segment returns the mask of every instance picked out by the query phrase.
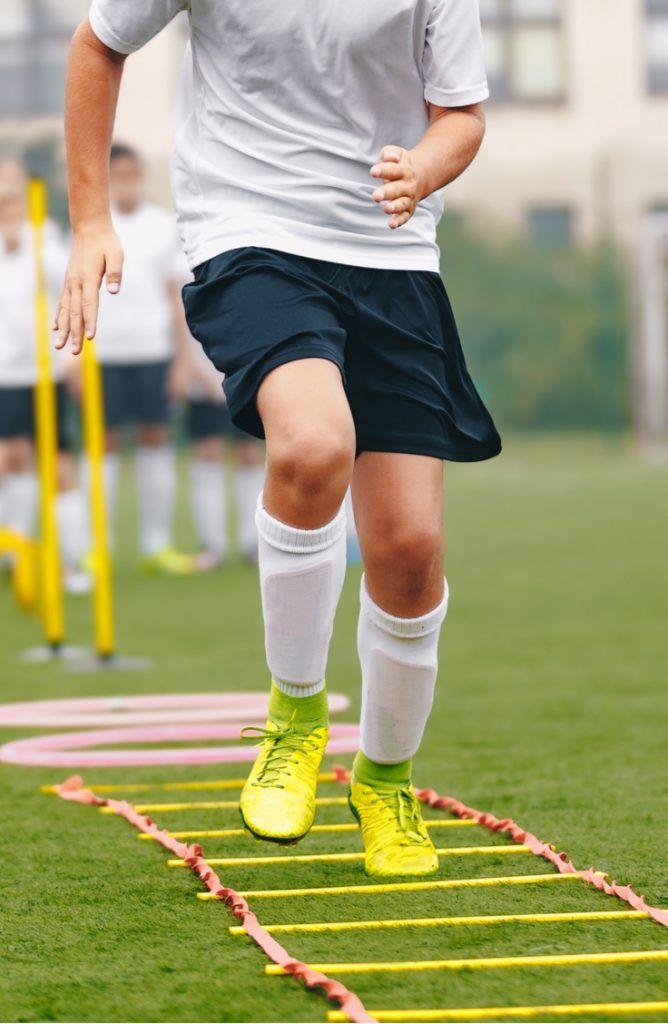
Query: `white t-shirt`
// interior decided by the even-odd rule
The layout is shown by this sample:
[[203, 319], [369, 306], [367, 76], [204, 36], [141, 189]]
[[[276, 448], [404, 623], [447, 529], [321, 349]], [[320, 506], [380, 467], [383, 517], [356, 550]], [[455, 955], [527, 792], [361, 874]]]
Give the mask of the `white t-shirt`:
[[[36, 312], [35, 308], [36, 276], [34, 245], [31, 229], [26, 223], [22, 231], [21, 245], [14, 251], [9, 253], [0, 239], [0, 388], [28, 387], [36, 385], [38, 375], [36, 349]], [[62, 288], [68, 262], [68, 253], [59, 231], [54, 225], [48, 224], [44, 234], [44, 263], [49, 302], [49, 322], [55, 311]], [[54, 348], [50, 337], [49, 345], [53, 378], [60, 381], [64, 372], [65, 353]]]
[[382, 147], [389, 144], [412, 148], [428, 126], [426, 100], [444, 108], [480, 102], [488, 96], [477, 0], [284, 0], [93, 0], [90, 19], [94, 33], [111, 49], [127, 54], [141, 47], [183, 9], [190, 15], [191, 38], [182, 78], [174, 173], [175, 201], [186, 252], [192, 267], [228, 249], [254, 245], [357, 266], [438, 270], [435, 229], [442, 212], [443, 194], [438, 192], [422, 202], [412, 219], [397, 231], [389, 229], [385, 212], [370, 196], [379, 183], [368, 174]]
[[112, 208], [112, 222], [125, 250], [121, 291], [113, 297], [103, 288], [100, 294], [99, 326], [96, 344], [100, 362], [104, 364], [133, 364], [163, 361], [171, 358], [173, 351], [172, 311], [168, 293], [168, 283], [180, 281], [183, 274], [183, 255], [173, 217], [162, 208], [146, 202], [141, 204], [133, 213], [127, 215]]

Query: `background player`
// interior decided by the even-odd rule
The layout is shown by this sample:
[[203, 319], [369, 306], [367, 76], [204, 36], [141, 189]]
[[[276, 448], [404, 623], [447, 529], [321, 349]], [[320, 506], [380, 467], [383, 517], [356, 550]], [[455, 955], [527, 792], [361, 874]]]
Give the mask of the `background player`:
[[125, 253], [124, 291], [112, 301], [109, 295], [102, 296], [103, 328], [96, 343], [103, 374], [106, 432], [105, 481], [110, 518], [113, 522], [124, 428], [132, 427], [136, 433], [135, 474], [139, 505], [140, 546], [146, 570], [169, 574], [183, 574], [194, 570], [192, 559], [174, 549], [171, 542], [172, 517], [176, 490], [175, 452], [170, 438], [171, 401], [185, 396], [189, 378], [187, 347], [188, 334], [184, 319], [181, 292], [183, 255], [171, 214], [145, 199], [145, 177], [141, 158], [133, 148], [118, 143], [111, 148], [110, 165], [111, 216]]

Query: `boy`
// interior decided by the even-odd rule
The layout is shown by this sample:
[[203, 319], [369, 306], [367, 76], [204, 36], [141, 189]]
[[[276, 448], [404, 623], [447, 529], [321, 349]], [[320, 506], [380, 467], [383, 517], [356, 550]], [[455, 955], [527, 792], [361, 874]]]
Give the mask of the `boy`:
[[350, 480], [364, 565], [358, 643], [362, 675], [361, 749], [355, 760], [349, 802], [361, 826], [369, 875], [430, 875], [439, 865], [411, 786], [411, 766], [430, 710], [437, 670], [437, 643], [448, 600], [443, 574], [442, 459], [474, 461], [498, 454], [500, 438], [468, 375], [450, 307], [438, 271], [435, 229], [442, 207], [442, 189], [474, 159], [485, 131], [481, 104], [487, 94], [476, 0], [392, 0], [355, 6], [340, 0], [255, 0], [144, 0], [94, 0], [89, 20], [78, 29], [71, 51], [67, 125], [74, 238], [70, 269], [57, 316], [60, 346], [71, 337], [75, 353], [96, 328], [97, 291], [104, 276], [112, 293], [120, 288], [122, 255], [106, 210], [108, 147], [125, 55], [141, 47], [181, 10], [189, 12], [191, 44], [184, 75], [174, 179], [179, 222], [195, 281], [185, 289], [189, 326], [225, 379], [225, 392], [235, 424], [267, 439], [267, 477], [257, 516], [266, 652], [273, 680], [267, 728], [239, 804], [245, 824], [259, 838], [292, 843], [307, 833], [313, 821], [317, 774], [328, 736], [324, 667], [345, 570], [345, 518], [342, 505]]
[[108, 295], [102, 296], [103, 327], [96, 346], [103, 373], [106, 433], [105, 481], [111, 521], [115, 505], [123, 428], [131, 426], [136, 430], [135, 470], [139, 502], [140, 544], [145, 569], [169, 575], [193, 571], [192, 559], [174, 550], [171, 543], [171, 525], [176, 486], [175, 454], [170, 439], [171, 399], [183, 396], [187, 373], [185, 369], [187, 338], [180, 291], [183, 255], [170, 214], [144, 199], [144, 170], [138, 153], [127, 145], [115, 144], [110, 152], [110, 186], [112, 222], [125, 250], [126, 270], [123, 294], [113, 303]]
[[[35, 440], [34, 389], [38, 378], [34, 319], [36, 275], [34, 246], [26, 208], [27, 182], [23, 169], [12, 161], [0, 165], [0, 524], [24, 537], [33, 537], [38, 500], [38, 484], [35, 472]], [[52, 367], [56, 390], [58, 459], [57, 463], [58, 483], [57, 511], [65, 588], [71, 593], [87, 593], [91, 585], [90, 577], [81, 567], [87, 549], [87, 518], [85, 502], [76, 482], [76, 473], [67, 421], [67, 400], [64, 381], [66, 358], [54, 352]], [[66, 250], [55, 227], [47, 223], [45, 231], [44, 262], [49, 293], [54, 300], [60, 289], [67, 262]]]

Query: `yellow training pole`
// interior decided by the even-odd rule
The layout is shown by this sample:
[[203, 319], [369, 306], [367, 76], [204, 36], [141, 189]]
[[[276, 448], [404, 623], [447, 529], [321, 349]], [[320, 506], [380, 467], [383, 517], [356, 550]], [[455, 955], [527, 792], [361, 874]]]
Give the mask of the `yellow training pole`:
[[[264, 930], [271, 934], [341, 932], [348, 931], [471, 926], [486, 926], [511, 923], [520, 924], [545, 923], [568, 923], [590, 921], [612, 921], [634, 919], [648, 919], [649, 915], [646, 911], [595, 911], [488, 915], [472, 916], [458, 916], [427, 918], [412, 918], [327, 922], [296, 923], [265, 925]], [[230, 935], [243, 936], [247, 933], [245, 926], [229, 926]]]
[[[283, 855], [207, 858], [207, 863], [212, 866], [261, 866], [273, 864], [306, 863], [346, 863], [363, 861], [365, 856], [364, 852], [332, 853]], [[530, 854], [531, 850], [526, 846], [516, 844], [504, 846], [450, 847], [436, 849], [437, 854], [444, 857], [481, 856], [498, 854], [505, 855]], [[170, 859], [166, 862], [170, 868], [185, 868], [191, 866], [181, 859]]]
[[90, 503], [92, 527], [94, 582], [93, 606], [94, 612], [95, 648], [100, 661], [111, 661], [115, 652], [115, 629], [113, 603], [111, 564], [108, 538], [103, 467], [104, 451], [104, 418], [102, 385], [100, 369], [96, 356], [94, 342], [86, 338], [83, 351], [83, 416], [85, 445], [88, 458], [90, 478]]
[[45, 183], [40, 180], [31, 180], [28, 189], [29, 217], [33, 233], [35, 278], [35, 330], [38, 377], [35, 393], [36, 440], [40, 493], [40, 550], [44, 631], [47, 643], [53, 653], [58, 653], [63, 646], [65, 629], [56, 506], [57, 486], [57, 453], [56, 398], [51, 368], [49, 313], [49, 301], [44, 259], [44, 229], [47, 213], [47, 197]]
[[[166, 833], [173, 838], [228, 838], [244, 836], [248, 836], [248, 831], [243, 828], [229, 828], [207, 830], [199, 829], [172, 831]], [[450, 820], [430, 819], [425, 819], [424, 823], [428, 829], [476, 826], [476, 822], [469, 819], [454, 819]], [[312, 826], [310, 833], [355, 832], [359, 831], [359, 826], [355, 823], [343, 823], [339, 824], [322, 824]], [[155, 837], [150, 833], [139, 833], [137, 838], [146, 841], [155, 841]], [[55, 787], [44, 787], [44, 791], [52, 791]]]
[[[430, 970], [479, 970], [524, 967], [540, 967], [632, 963], [668, 960], [668, 949], [601, 953], [516, 956], [487, 958], [413, 961], [326, 963], [309, 964], [310, 969], [329, 974], [410, 972]], [[289, 973], [279, 964], [267, 964], [264, 972], [269, 975], [284, 975]]]
[[[568, 874], [520, 875], [503, 877], [499, 876], [396, 883], [375, 883], [324, 887], [262, 890], [240, 890], [239, 895], [249, 899], [265, 898], [269, 899], [326, 895], [371, 894], [380, 894], [462, 888], [472, 888], [496, 886], [562, 883], [572, 881], [582, 881], [579, 873]], [[214, 892], [197, 892], [197, 898], [205, 901], [220, 899]]]
[[[604, 1003], [554, 1004], [527, 1006], [505, 1006], [474, 1008], [383, 1010], [373, 1009], [368, 1011], [372, 1018], [383, 1024], [419, 1024], [444, 1021], [471, 1022], [500, 1019], [516, 1020], [521, 1019], [543, 1018], [547, 1016], [624, 1015], [656, 1014], [668, 1011], [668, 1000], [664, 1001]], [[347, 1015], [341, 1011], [328, 1011], [327, 1021], [337, 1024], [349, 1021]]]

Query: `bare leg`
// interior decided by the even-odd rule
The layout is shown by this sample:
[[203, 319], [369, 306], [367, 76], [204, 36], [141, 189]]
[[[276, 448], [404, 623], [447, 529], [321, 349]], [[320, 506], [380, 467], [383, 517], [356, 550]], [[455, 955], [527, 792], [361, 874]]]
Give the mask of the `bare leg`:
[[264, 508], [280, 521], [302, 529], [315, 529], [329, 522], [339, 510], [352, 473], [355, 453], [355, 435], [353, 421], [338, 368], [328, 360], [307, 359], [282, 365], [267, 376], [260, 389], [257, 403], [267, 439], [267, 471], [264, 492]]
[[391, 615], [407, 618], [419, 617], [434, 608], [443, 598], [444, 531], [443, 524], [443, 463], [431, 457], [386, 453], [364, 452], [357, 460], [352, 487], [356, 521], [365, 567], [367, 589], [372, 599]]

